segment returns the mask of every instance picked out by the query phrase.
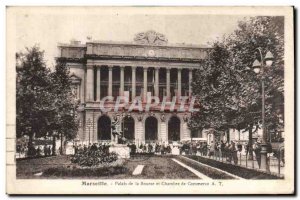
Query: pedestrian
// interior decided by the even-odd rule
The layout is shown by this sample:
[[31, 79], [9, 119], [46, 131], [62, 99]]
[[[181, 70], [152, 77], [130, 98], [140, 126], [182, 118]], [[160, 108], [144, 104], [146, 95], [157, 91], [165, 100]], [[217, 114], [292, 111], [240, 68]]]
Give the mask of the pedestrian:
[[245, 148], [246, 154], [246, 160], [248, 158], [248, 154], [250, 149], [249, 147], [249, 143], [245, 143], [244, 150]]
[[78, 152], [78, 146], [76, 145], [74, 145], [74, 153], [77, 154]]
[[236, 145], [232, 140], [231, 145], [231, 152], [233, 160], [235, 165], [238, 164], [238, 160], [237, 153], [238, 150]]
[[143, 153], [143, 144], [141, 143], [139, 147], [140, 154], [141, 153]]
[[134, 155], [136, 154], [136, 150], [137, 148], [134, 142], [131, 146], [133, 156]]
[[224, 157], [225, 143], [223, 141], [222, 139], [220, 147], [220, 153], [222, 158], [224, 158]]
[[153, 145], [152, 147], [151, 143], [149, 143], [148, 148], [148, 153], [152, 153]]
[[203, 148], [203, 156], [207, 156], [208, 154], [208, 147], [207, 143], [204, 143]]
[[44, 156], [47, 157], [48, 155], [48, 150], [47, 145], [44, 145], [44, 150], [43, 148], [44, 154]]
[[253, 146], [253, 148], [255, 155], [259, 168], [261, 167], [261, 147], [260, 142], [259, 140], [255, 142]]
[[40, 157], [41, 155], [41, 149], [39, 145], [36, 150], [37, 154], [37, 157]]
[[52, 155], [51, 151], [52, 149], [50, 145], [49, 144], [48, 148], [47, 152], [48, 150], [48, 155], [51, 156]]
[[209, 148], [209, 158], [214, 155], [215, 146], [212, 140]]
[[199, 143], [197, 143], [196, 150], [196, 155], [199, 154], [197, 155], [201, 155], [201, 144]]
[[226, 161], [229, 162], [230, 162], [230, 158], [231, 160], [230, 155], [231, 157], [230, 153], [230, 149], [229, 148], [230, 146], [229, 142], [226, 142], [224, 149], [225, 157]]
[[97, 147], [95, 143], [93, 143], [90, 148], [91, 151], [97, 151]]
[[84, 144], [83, 150], [86, 151], [88, 150], [87, 146], [88, 145]]
[[233, 141], [231, 141], [228, 147], [228, 152], [227, 150], [228, 154], [228, 162], [231, 163], [233, 159], [233, 155], [234, 149], [233, 151], [234, 146], [233, 145]]

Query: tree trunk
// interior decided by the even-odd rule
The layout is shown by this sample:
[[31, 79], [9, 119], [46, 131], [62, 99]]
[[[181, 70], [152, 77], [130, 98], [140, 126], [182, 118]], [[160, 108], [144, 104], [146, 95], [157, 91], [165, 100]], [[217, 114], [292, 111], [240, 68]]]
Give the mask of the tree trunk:
[[60, 154], [63, 155], [63, 134], [61, 132], [60, 136], [61, 142], [60, 150]]
[[227, 135], [226, 133], [227, 139], [228, 144], [230, 141], [230, 132], [229, 127], [226, 131]]
[[52, 155], [55, 156], [56, 156], [56, 136], [52, 136], [53, 141], [52, 139], [53, 142], [52, 145]]
[[29, 134], [28, 148], [29, 149], [33, 144], [33, 134]]
[[28, 146], [27, 150], [28, 148], [27, 156], [31, 157], [34, 156], [35, 156], [35, 151], [33, 145], [33, 134], [30, 133], [28, 136], [29, 136]]
[[249, 130], [249, 142], [248, 143], [249, 147], [248, 156], [248, 160], [253, 160], [253, 156], [252, 141], [252, 135], [253, 125], [250, 125]]

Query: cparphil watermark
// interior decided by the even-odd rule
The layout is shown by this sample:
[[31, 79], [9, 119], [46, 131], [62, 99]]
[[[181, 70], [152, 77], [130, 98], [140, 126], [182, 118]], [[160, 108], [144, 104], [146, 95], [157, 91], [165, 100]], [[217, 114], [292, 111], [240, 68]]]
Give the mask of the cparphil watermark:
[[199, 111], [199, 108], [195, 108], [194, 105], [195, 105], [196, 97], [192, 96], [190, 99], [188, 96], [175, 97], [174, 96], [170, 102], [166, 96], [163, 97], [161, 102], [159, 97], [155, 96], [148, 97], [146, 101], [143, 101], [142, 97], [138, 96], [134, 98], [131, 102], [129, 102], [129, 98], [126, 96], [117, 96], [116, 100], [113, 96], [107, 96], [103, 98], [102, 98], [100, 102], [100, 108], [102, 112], [109, 112], [113, 110], [115, 112], [119, 111], [120, 108], [127, 108], [129, 112], [134, 111], [138, 111], [142, 112], [143, 111], [147, 112], [154, 108], [161, 111], [162, 112], [166, 110], [172, 112], [177, 108], [176, 110], [180, 112], [195, 112]]

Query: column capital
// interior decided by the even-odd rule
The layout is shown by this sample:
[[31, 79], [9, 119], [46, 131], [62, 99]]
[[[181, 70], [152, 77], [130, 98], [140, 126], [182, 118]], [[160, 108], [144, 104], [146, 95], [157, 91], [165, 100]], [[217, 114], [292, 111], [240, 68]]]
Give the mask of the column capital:
[[188, 69], [191, 73], [194, 69], [195, 68], [188, 68]]
[[183, 70], [181, 69], [183, 68], [179, 67], [176, 69], [181, 72]]
[[113, 67], [113, 65], [108, 65], [108, 70], [111, 71], [112, 71]]
[[132, 71], [133, 70], [136, 70], [137, 66], [131, 66]]
[[87, 64], [86, 67], [88, 69], [93, 69], [94, 67], [94, 65], [92, 64]]
[[171, 68], [172, 67], [167, 67], [165, 68], [167, 72], [170, 72]]
[[119, 65], [120, 69], [123, 69], [127, 66], [124, 65]]
[[148, 70], [149, 66], [143, 66], [143, 70], [146, 71]]

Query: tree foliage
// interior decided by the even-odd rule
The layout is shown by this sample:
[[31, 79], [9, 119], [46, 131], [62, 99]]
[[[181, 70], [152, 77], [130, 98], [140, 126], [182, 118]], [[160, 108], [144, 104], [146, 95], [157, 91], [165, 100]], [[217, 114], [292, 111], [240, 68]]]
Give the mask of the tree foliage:
[[71, 88], [71, 83], [69, 79], [69, 73], [64, 63], [57, 63], [54, 71], [52, 72], [47, 67], [44, 60], [44, 52], [40, 50], [38, 46], [35, 46], [31, 48], [27, 48], [25, 53], [21, 52], [16, 54], [17, 65], [16, 102], [17, 111], [16, 115], [17, 137], [19, 138], [25, 135], [29, 136], [29, 145], [31, 145], [33, 137], [38, 138], [48, 136], [52, 136], [56, 133], [62, 133], [67, 139], [71, 139], [75, 137], [77, 128], [77, 123], [75, 114], [76, 104], [72, 95]]
[[67, 139], [71, 139], [75, 138], [78, 128], [78, 124], [76, 118], [76, 111], [78, 102], [76, 102], [71, 89], [71, 81], [69, 75], [69, 71], [66, 66], [65, 62], [57, 62], [57, 65], [55, 66], [55, 70], [52, 74], [53, 90], [54, 97], [53, 102], [55, 106], [55, 112], [56, 114], [54, 118], [53, 124], [53, 128], [56, 132], [64, 135]]
[[51, 86], [50, 71], [46, 66], [43, 57], [44, 52], [40, 51], [36, 46], [31, 49], [27, 48], [25, 53], [16, 53], [17, 63], [17, 72], [16, 95], [16, 107], [17, 111], [16, 116], [17, 137], [21, 137], [25, 135], [29, 136], [31, 139], [35, 134], [35, 137], [42, 137], [46, 135], [49, 130], [49, 117], [53, 111], [52, 100]]
[[266, 125], [268, 129], [276, 130], [283, 126], [278, 119], [278, 114], [283, 114], [284, 60], [284, 21], [283, 17], [253, 17], [239, 22], [238, 27], [232, 34], [224, 38], [220, 41], [215, 41], [209, 54], [209, 59], [205, 60], [196, 74], [193, 85], [193, 91], [200, 101], [201, 107], [201, 111], [193, 115], [189, 125], [191, 128], [206, 127], [212, 127], [218, 130], [224, 130], [229, 128], [244, 129], [252, 129], [253, 126], [259, 128], [261, 121], [261, 109], [262, 105], [261, 92], [261, 76], [254, 73], [251, 67], [255, 59], [261, 61], [258, 53], [257, 48], [261, 48], [264, 57], [267, 51], [271, 51], [274, 56], [274, 62], [271, 68], [265, 67], [264, 71], [266, 106]]

